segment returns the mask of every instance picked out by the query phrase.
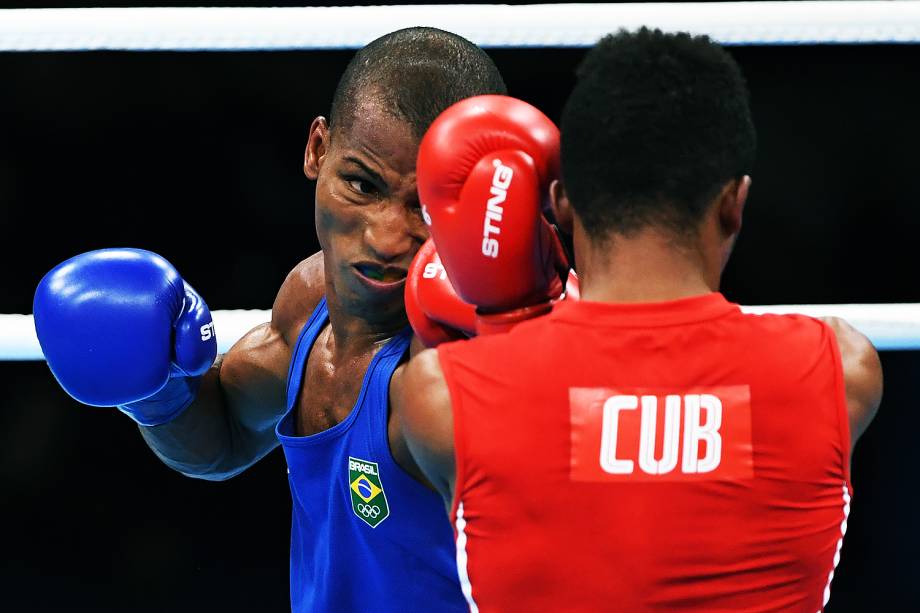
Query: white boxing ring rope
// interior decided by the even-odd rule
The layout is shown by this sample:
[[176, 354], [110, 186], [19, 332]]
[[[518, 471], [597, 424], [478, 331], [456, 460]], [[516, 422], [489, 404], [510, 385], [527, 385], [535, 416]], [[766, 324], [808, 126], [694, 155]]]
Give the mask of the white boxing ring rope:
[[[879, 350], [920, 350], [920, 303], [903, 303], [899, 304], [830, 304], [751, 306], [742, 307], [745, 312], [758, 314], [775, 313], [798, 313], [816, 317], [829, 316], [842, 317], [867, 336]], [[0, 361], [24, 360], [44, 360], [34, 329], [33, 316], [18, 314], [0, 314]], [[212, 312], [218, 343], [218, 352], [225, 352], [248, 331], [260, 324], [270, 320], [270, 310], [217, 310]]]
[[900, 43], [920, 42], [920, 1], [897, 1], [836, 1], [515, 5], [442, 5], [280, 8], [137, 8], [15, 9], [0, 11], [0, 51], [173, 50], [217, 50], [356, 49], [381, 35], [403, 27], [423, 25], [445, 28], [485, 47], [585, 47], [618, 28], [633, 29], [643, 25], [708, 35], [725, 45]]

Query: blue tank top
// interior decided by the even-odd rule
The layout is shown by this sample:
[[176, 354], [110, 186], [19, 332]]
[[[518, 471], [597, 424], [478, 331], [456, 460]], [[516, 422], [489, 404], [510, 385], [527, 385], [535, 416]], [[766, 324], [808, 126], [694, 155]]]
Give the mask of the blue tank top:
[[290, 577], [292, 610], [298, 613], [367, 611], [390, 612], [434, 611], [449, 612], [468, 610], [459, 585], [452, 530], [440, 497], [417, 482], [397, 465], [391, 454], [387, 437], [389, 379], [408, 349], [412, 331], [407, 328], [377, 352], [365, 374], [358, 400], [347, 418], [330, 429], [310, 436], [295, 436], [294, 419], [297, 398], [309, 353], [315, 340], [329, 319], [325, 297], [318, 305], [300, 335], [296, 345], [288, 377], [287, 411], [275, 429], [287, 460], [293, 507]]

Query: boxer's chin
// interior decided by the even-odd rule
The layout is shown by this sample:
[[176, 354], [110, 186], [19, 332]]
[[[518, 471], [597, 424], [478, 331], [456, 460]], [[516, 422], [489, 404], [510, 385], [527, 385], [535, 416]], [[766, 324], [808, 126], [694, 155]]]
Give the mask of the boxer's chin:
[[[405, 310], [404, 295], [406, 278], [392, 279], [376, 279], [361, 273], [356, 267], [350, 267], [347, 285], [349, 294], [348, 299], [352, 304], [353, 312], [364, 313], [369, 321], [394, 318], [405, 319]], [[340, 294], [340, 299], [345, 297]]]

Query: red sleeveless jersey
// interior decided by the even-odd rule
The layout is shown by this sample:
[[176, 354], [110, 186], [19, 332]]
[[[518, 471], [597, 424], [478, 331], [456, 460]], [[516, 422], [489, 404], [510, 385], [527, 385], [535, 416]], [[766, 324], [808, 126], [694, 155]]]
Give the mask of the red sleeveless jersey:
[[457, 467], [453, 511], [461, 579], [473, 611], [820, 611], [827, 602], [849, 510], [849, 429], [841, 363], [834, 332], [820, 321], [802, 316], [747, 315], [717, 293], [655, 304], [566, 303], [545, 318], [521, 324], [509, 333], [440, 346], [439, 355], [453, 405]]

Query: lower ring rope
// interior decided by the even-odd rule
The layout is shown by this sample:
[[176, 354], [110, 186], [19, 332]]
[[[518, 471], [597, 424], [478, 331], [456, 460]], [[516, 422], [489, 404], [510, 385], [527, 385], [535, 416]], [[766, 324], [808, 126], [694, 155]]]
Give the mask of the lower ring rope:
[[[830, 304], [747, 306], [741, 307], [745, 312], [757, 314], [780, 314], [797, 313], [815, 317], [836, 316], [844, 319], [867, 336], [878, 350], [920, 350], [920, 303], [895, 303], [891, 304]], [[0, 360], [11, 361], [44, 360], [35, 332], [32, 316], [20, 314], [0, 314]], [[212, 313], [218, 340], [218, 352], [224, 353], [247, 332], [258, 325], [270, 321], [271, 312], [267, 310], [218, 310]]]

